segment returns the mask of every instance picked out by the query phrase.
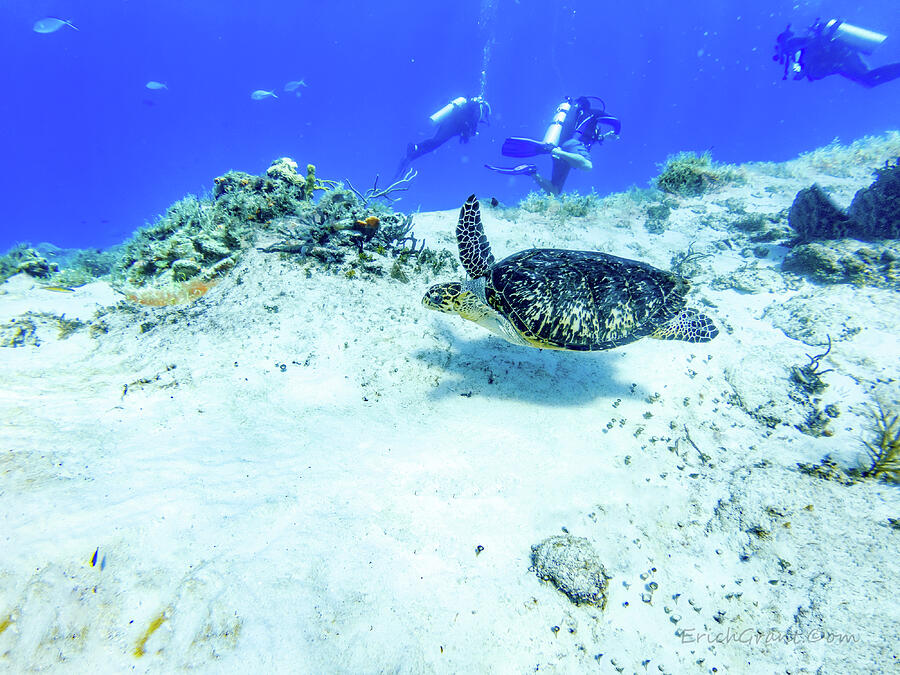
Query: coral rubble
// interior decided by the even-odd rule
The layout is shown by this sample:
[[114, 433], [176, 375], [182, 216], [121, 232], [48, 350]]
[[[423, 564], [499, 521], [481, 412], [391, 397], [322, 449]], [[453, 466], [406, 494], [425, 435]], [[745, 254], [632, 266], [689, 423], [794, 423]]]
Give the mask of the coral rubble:
[[565, 535], [551, 536], [532, 548], [532, 568], [541, 580], [550, 581], [576, 605], [585, 604], [595, 605], [603, 609], [606, 604], [609, 577], [588, 539]]

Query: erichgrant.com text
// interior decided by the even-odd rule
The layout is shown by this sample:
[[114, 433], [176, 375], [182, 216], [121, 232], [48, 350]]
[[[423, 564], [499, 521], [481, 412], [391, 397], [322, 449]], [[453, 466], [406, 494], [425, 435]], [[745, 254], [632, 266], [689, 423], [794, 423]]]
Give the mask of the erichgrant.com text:
[[818, 643], [833, 644], [856, 643], [860, 641], [860, 636], [856, 634], [836, 633], [818, 629], [814, 629], [807, 632], [797, 631], [778, 631], [774, 630], [760, 631], [754, 628], [749, 628], [737, 631], [729, 627], [726, 631], [713, 633], [700, 631], [693, 628], [683, 628], [680, 633], [682, 644], [696, 643], [719, 644], [737, 643], [750, 645], [767, 644], [780, 642], [785, 644], [796, 643]]

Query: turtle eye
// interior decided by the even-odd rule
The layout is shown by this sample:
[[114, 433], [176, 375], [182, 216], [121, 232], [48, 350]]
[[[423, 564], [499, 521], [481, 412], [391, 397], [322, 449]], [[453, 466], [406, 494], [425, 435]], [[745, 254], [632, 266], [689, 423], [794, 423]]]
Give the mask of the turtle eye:
[[432, 309], [447, 313], [451, 313], [456, 312], [459, 305], [460, 285], [452, 283], [434, 285], [429, 289], [423, 297], [422, 301], [425, 306]]
[[436, 286], [429, 289], [423, 298], [423, 304], [432, 309], [446, 309], [451, 300], [451, 296], [442, 286]]

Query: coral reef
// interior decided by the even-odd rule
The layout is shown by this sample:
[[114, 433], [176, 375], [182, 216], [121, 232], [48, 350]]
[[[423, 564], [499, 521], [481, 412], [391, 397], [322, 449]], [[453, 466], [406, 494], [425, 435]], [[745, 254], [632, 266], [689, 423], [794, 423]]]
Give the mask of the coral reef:
[[234, 266], [238, 253], [254, 241], [259, 232], [271, 227], [274, 220], [298, 213], [311, 205], [315, 192], [330, 190], [333, 183], [316, 180], [314, 165], [308, 165], [306, 176], [297, 174], [297, 164], [289, 158], [281, 158], [272, 163], [263, 177], [232, 171], [215, 179], [212, 198], [187, 197], [173, 204], [157, 222], [140, 230], [123, 246], [120, 259], [114, 273], [114, 282], [128, 297], [143, 304], [164, 305], [195, 299], [204, 293], [220, 275]]
[[46, 338], [51, 337], [60, 340], [65, 340], [78, 331], [88, 327], [88, 324], [78, 319], [69, 319], [62, 315], [45, 312], [35, 312], [29, 311], [0, 324], [0, 347], [17, 348], [27, 346], [39, 347]]
[[594, 192], [584, 195], [575, 192], [563, 193], [557, 196], [532, 191], [519, 203], [518, 208], [529, 213], [537, 213], [561, 221], [574, 217], [585, 217], [600, 204], [600, 198]]
[[37, 334], [37, 327], [32, 318], [27, 315], [23, 315], [0, 325], [0, 347], [9, 347], [14, 348], [26, 346], [40, 346], [41, 342]]
[[772, 167], [786, 170], [790, 176], [799, 177], [814, 173], [838, 177], [849, 177], [859, 172], [861, 167], [869, 167], [880, 164], [900, 155], [900, 131], [889, 131], [881, 135], [863, 137], [846, 146], [836, 139], [827, 145], [801, 155], [795, 160], [782, 164], [776, 164]]
[[436, 274], [446, 267], [455, 267], [455, 259], [449, 251], [434, 252], [425, 248], [424, 241], [417, 240], [412, 232], [413, 222], [412, 216], [394, 212], [388, 207], [377, 202], [371, 202], [355, 190], [336, 188], [322, 197], [314, 207], [304, 211], [302, 215], [283, 218], [273, 225], [280, 239], [260, 249], [264, 252], [294, 254], [302, 261], [308, 261], [349, 278], [384, 275], [389, 272], [390, 277], [402, 282], [408, 281], [408, 272], [418, 272], [427, 269]]
[[550, 581], [576, 605], [587, 604], [605, 608], [607, 600], [608, 582], [609, 578], [598, 556], [587, 539], [565, 534], [549, 537], [532, 548], [532, 569], [541, 580]]
[[858, 286], [872, 286], [890, 288], [900, 288], [900, 242], [887, 240], [881, 242], [865, 243], [850, 238], [807, 243], [794, 246], [783, 262], [782, 270], [805, 275], [823, 283], [848, 283]]
[[321, 181], [316, 178], [314, 165], [308, 165], [306, 178], [302, 177], [296, 171], [296, 162], [287, 158], [281, 158], [272, 163], [264, 176], [257, 176], [238, 171], [231, 171], [215, 179], [211, 216], [222, 224], [230, 222], [243, 224], [240, 232], [233, 232], [235, 236], [251, 234], [253, 228], [248, 226], [248, 221], [263, 224], [283, 216], [297, 212], [304, 204], [311, 203], [316, 192], [334, 189], [338, 185], [331, 181]]
[[59, 271], [50, 278], [53, 283], [65, 286], [79, 286], [109, 275], [118, 261], [120, 253], [117, 249], [102, 250], [94, 248], [92, 249], [71, 249], [59, 250], [52, 254], [53, 259], [59, 264]]
[[362, 274], [383, 275], [394, 266], [415, 262], [417, 270], [427, 266], [436, 270], [453, 261], [451, 256], [432, 253], [412, 236], [412, 216], [403, 216], [377, 200], [392, 199], [392, 193], [405, 188], [414, 173], [384, 189], [376, 186], [365, 193], [316, 177], [314, 164], [307, 165], [306, 176], [297, 173], [297, 163], [285, 156], [273, 162], [262, 177], [233, 170], [215, 179], [211, 199], [189, 196], [172, 205], [156, 223], [142, 229], [123, 246], [121, 259], [114, 274], [114, 283], [131, 301], [152, 306], [178, 304], [200, 298], [236, 263], [242, 251], [258, 242], [261, 251], [297, 255], [301, 259], [352, 278]]
[[876, 180], [868, 187], [860, 190], [856, 193], [846, 213], [836, 206], [820, 187], [815, 184], [797, 193], [789, 213], [789, 222], [802, 241], [851, 237], [864, 240], [893, 239], [900, 238], [900, 159], [875, 171]]
[[347, 184], [350, 191], [354, 193], [364, 207], [378, 199], [384, 199], [391, 203], [400, 197], [395, 196], [397, 192], [402, 192], [408, 190], [411, 182], [417, 175], [416, 169], [409, 169], [405, 175], [388, 186], [384, 188], [379, 188], [378, 185], [379, 176], [377, 174], [374, 182], [373, 187], [363, 192], [356, 189], [348, 179]]
[[55, 273], [59, 271], [59, 265], [54, 262], [49, 262], [34, 248], [26, 244], [18, 244], [0, 258], [0, 281], [19, 273], [25, 273], [33, 277], [44, 279], [49, 279]]
[[[298, 165], [295, 161], [288, 157], [284, 157], [274, 161], [266, 171], [266, 175], [296, 185], [306, 182], [299, 175], [297, 172]], [[313, 182], [315, 179], [315, 172], [314, 165], [308, 165], [308, 169], [312, 172]]]
[[666, 202], [649, 204], [646, 210], [646, 219], [644, 222], [644, 226], [647, 231], [653, 234], [661, 234], [665, 231], [665, 227], [672, 210], [672, 205]]
[[800, 285], [796, 278], [787, 278], [776, 270], [769, 266], [762, 265], [757, 261], [752, 261], [727, 274], [717, 275], [710, 283], [710, 287], [718, 290], [732, 289], [742, 293], [748, 293], [753, 294], [767, 292], [773, 293], [780, 292], [790, 289], [796, 290]]
[[28, 244], [19, 244], [0, 257], [0, 282], [15, 274], [24, 273], [39, 279], [45, 284], [66, 287], [80, 286], [109, 274], [116, 262], [119, 253], [113, 250], [102, 251], [98, 249], [62, 249], [46, 243], [33, 246]]
[[852, 235], [854, 227], [847, 215], [839, 209], [818, 185], [813, 185], [798, 192], [789, 210], [789, 223], [802, 240], [807, 241], [814, 239], [836, 239]]
[[681, 152], [666, 159], [665, 165], [661, 165], [661, 173], [653, 181], [654, 185], [659, 189], [665, 192], [684, 197], [700, 196], [705, 192], [724, 183], [739, 180], [739, 176], [736, 171], [730, 168], [714, 164], [708, 151], [698, 156], [695, 152]]
[[213, 205], [192, 197], [186, 197], [170, 207], [165, 215], [152, 225], [140, 230], [124, 245], [121, 258], [113, 277], [119, 287], [140, 287], [152, 282], [156, 285], [184, 281], [201, 273], [205, 268], [217, 265], [243, 246], [249, 229], [238, 219], [224, 217], [220, 212], [215, 214]]
[[900, 158], [892, 164], [886, 163], [884, 167], [875, 170], [876, 180], [872, 185], [857, 192], [848, 210], [848, 217], [859, 226], [860, 235], [869, 238], [880, 238], [895, 239], [900, 238]]

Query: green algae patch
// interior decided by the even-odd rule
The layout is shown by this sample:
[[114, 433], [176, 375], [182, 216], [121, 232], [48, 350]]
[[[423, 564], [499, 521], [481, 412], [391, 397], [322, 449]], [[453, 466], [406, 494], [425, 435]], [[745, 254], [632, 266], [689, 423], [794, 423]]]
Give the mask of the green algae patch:
[[668, 158], [662, 168], [660, 175], [655, 178], [653, 182], [658, 189], [671, 194], [686, 197], [694, 197], [699, 196], [708, 191], [729, 182], [737, 182], [741, 180], [740, 174], [730, 166], [717, 164], [713, 162], [709, 152], [705, 152], [699, 155], [693, 152], [681, 152]]

